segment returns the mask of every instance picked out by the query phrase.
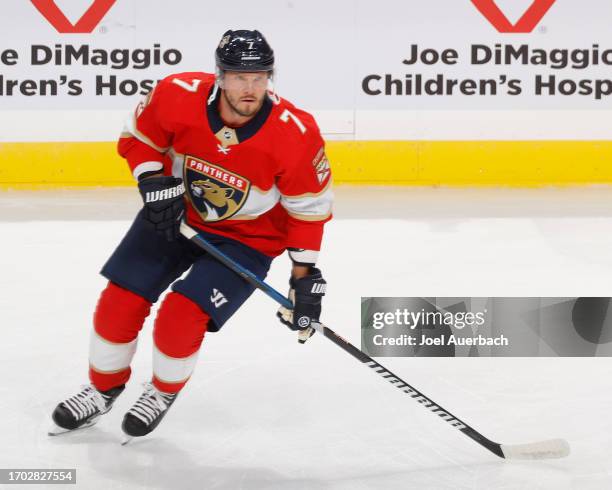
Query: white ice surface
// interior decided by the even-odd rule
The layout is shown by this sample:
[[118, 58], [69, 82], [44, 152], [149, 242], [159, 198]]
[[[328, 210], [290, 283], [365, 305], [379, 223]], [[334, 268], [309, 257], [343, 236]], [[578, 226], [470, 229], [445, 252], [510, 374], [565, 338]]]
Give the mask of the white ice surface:
[[[505, 462], [495, 457], [390, 386], [329, 341], [316, 335], [305, 345], [298, 344], [293, 333], [276, 323], [274, 302], [257, 292], [219, 334], [207, 334], [196, 372], [160, 427], [151, 435], [126, 447], [119, 446], [121, 417], [141, 391], [139, 383], [151, 377], [151, 320], [146, 322], [134, 363], [131, 383], [110, 413], [91, 429], [50, 439], [46, 434], [54, 405], [87, 381], [87, 346], [93, 308], [105, 281], [96, 273], [125, 231], [138, 204], [134, 189], [44, 193], [0, 192], [0, 374], [0, 468], [77, 468], [78, 488], [95, 489], [469, 489], [612, 489], [612, 363], [611, 359], [395, 358], [377, 360], [495, 441], [511, 444], [560, 437], [568, 439], [573, 451], [568, 459], [540, 462]], [[320, 264], [330, 285], [322, 319], [336, 331], [359, 346], [360, 296], [612, 296], [612, 190], [603, 188], [525, 191], [491, 190], [339, 188], [336, 219], [329, 224]], [[267, 279], [281, 291], [286, 288], [288, 260], [279, 258]]]

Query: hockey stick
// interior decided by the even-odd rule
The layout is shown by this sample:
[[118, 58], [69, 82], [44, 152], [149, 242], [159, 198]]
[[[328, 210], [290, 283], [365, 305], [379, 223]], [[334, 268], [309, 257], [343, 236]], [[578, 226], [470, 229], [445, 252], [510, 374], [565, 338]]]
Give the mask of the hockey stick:
[[[311, 325], [323, 335], [364, 364], [371, 368], [383, 378], [448, 423], [499, 457], [506, 459], [517, 459], [528, 460], [561, 458], [567, 456], [570, 451], [568, 443], [562, 439], [555, 439], [523, 444], [510, 445], [497, 443], [490, 440], [400, 378], [394, 374], [326, 326], [318, 322]], [[292, 310], [293, 306], [290, 300], [219, 250], [202, 237], [192, 228], [183, 222], [179, 230], [184, 236], [242, 277], [256, 288], [262, 291], [281, 305]]]

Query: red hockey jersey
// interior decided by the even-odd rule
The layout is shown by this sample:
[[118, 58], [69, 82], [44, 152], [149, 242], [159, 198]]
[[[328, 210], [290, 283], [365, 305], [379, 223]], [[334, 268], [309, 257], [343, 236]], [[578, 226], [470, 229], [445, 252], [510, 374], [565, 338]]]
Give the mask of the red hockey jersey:
[[144, 172], [157, 171], [183, 178], [186, 187], [187, 221], [191, 226], [237, 240], [270, 256], [278, 255], [288, 248], [304, 249], [291, 255], [297, 262], [314, 263], [321, 244], [324, 223], [331, 218], [332, 199], [330, 167], [325, 154], [324, 143], [313, 117], [270, 92], [256, 116], [244, 126], [235, 129], [225, 126], [218, 113], [220, 90], [215, 84], [215, 75], [195, 72], [172, 75], [162, 80], [137, 108], [126, 124], [118, 145], [119, 154], [126, 158], [135, 178]]

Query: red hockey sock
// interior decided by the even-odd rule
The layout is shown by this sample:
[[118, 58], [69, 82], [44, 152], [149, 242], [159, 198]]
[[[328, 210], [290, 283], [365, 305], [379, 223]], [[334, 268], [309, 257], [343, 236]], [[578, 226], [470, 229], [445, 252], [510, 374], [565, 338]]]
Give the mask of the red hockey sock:
[[196, 303], [179, 293], [173, 292], [167, 295], [160, 308], [154, 325], [154, 369], [153, 384], [158, 390], [168, 393], [176, 393], [182, 389], [191, 375], [195, 366], [200, 347], [207, 329], [207, 325], [210, 318]]
[[92, 383], [98, 390], [104, 391], [126, 383], [130, 377], [131, 371], [129, 366], [136, 347], [136, 340], [146, 318], [150, 311], [151, 303], [142, 297], [123, 288], [110, 281], [101, 295], [94, 314], [94, 330], [91, 341], [90, 350], [90, 363], [89, 376]]
[[118, 386], [120, 386], [127, 383], [131, 375], [131, 368], [126, 368], [115, 373], [99, 372], [94, 369], [90, 365], [89, 372], [89, 378], [91, 382], [98, 391], [106, 391]]

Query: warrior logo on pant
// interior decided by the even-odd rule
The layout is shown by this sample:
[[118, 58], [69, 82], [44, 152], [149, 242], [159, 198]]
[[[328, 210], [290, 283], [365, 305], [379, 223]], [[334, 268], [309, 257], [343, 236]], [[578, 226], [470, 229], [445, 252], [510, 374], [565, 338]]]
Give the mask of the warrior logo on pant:
[[188, 197], [203, 220], [207, 222], [212, 222], [224, 220], [236, 214], [245, 203], [250, 187], [250, 183], [247, 179], [220, 167], [194, 157], [186, 156], [184, 170], [184, 180], [187, 185]]
[[210, 301], [216, 306], [214, 307], [218, 308], [229, 301], [227, 299], [218, 289], [214, 288], [213, 291], [212, 295], [210, 297]]

